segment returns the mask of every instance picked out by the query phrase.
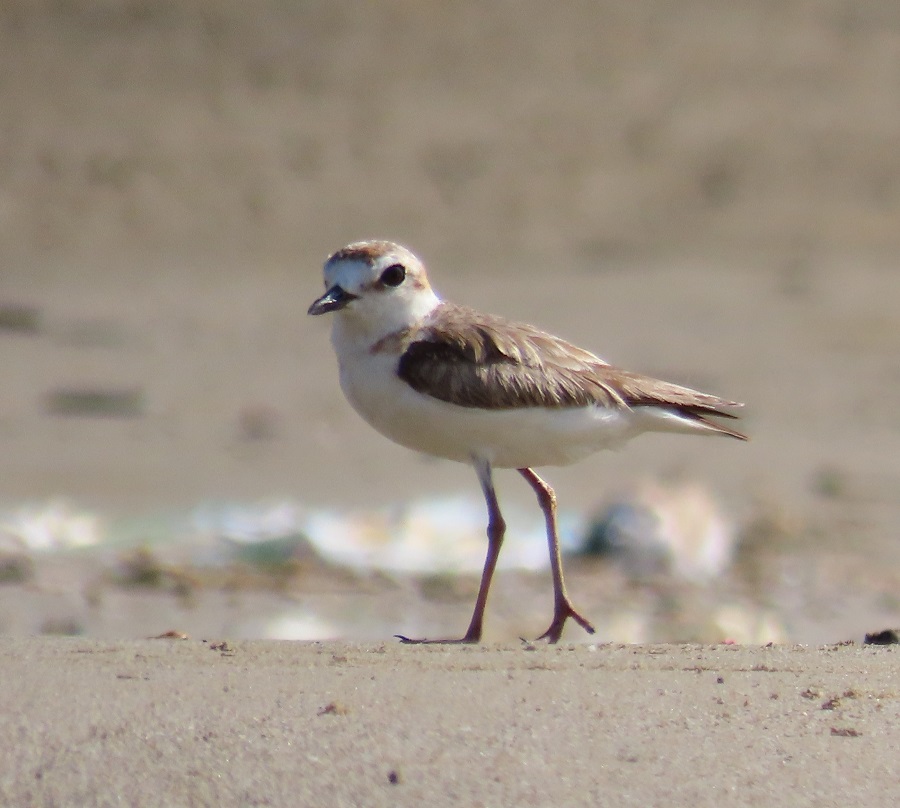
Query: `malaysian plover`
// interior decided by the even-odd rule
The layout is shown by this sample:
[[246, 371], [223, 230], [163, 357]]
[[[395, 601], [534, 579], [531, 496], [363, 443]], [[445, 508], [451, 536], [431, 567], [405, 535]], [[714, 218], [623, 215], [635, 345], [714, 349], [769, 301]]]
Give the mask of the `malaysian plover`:
[[556, 524], [556, 497], [551, 487], [532, 469], [537, 466], [571, 464], [599, 450], [616, 447], [642, 432], [655, 431], [747, 437], [714, 421], [712, 417], [736, 417], [722, 408], [739, 407], [738, 403], [611, 366], [593, 354], [530, 325], [518, 323], [441, 300], [431, 288], [422, 262], [408, 249], [387, 241], [367, 241], [350, 244], [329, 257], [324, 266], [325, 293], [308, 308], [311, 316], [335, 312], [331, 339], [338, 359], [341, 387], [352, 406], [371, 426], [395, 442], [416, 451], [474, 465], [488, 507], [487, 552], [473, 614], [465, 635], [459, 640], [414, 640], [398, 635], [405, 642], [478, 642], [481, 636], [485, 605], [506, 528], [492, 482], [493, 468], [516, 468], [535, 492], [545, 517], [553, 584], [554, 610], [552, 622], [541, 638], [556, 643], [569, 617], [591, 634], [595, 629], [573, 606], [566, 591]]

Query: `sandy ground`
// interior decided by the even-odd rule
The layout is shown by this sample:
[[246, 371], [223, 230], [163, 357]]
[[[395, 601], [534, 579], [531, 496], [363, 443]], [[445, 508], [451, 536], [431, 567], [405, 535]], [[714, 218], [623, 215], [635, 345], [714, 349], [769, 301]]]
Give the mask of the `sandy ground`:
[[[482, 648], [412, 648], [390, 645], [152, 641], [110, 644], [99, 640], [0, 641], [0, 736], [5, 750], [0, 769], [0, 797], [5, 805], [337, 805], [461, 805], [790, 806], [895, 805], [900, 793], [895, 770], [900, 743], [896, 647], [874, 647], [593, 646], [534, 649], [526, 645]], [[38, 670], [42, 687], [33, 687]]]
[[[746, 538], [743, 568], [700, 592], [636, 589], [602, 565], [573, 568], [572, 594], [610, 640], [623, 620], [654, 615], [646, 640], [722, 639], [733, 630], [716, 615], [735, 604], [788, 641], [835, 642], [900, 623], [900, 430], [897, 425], [900, 339], [900, 4], [834, 1], [721, 3], [714, 0], [489, 4], [158, 2], [111, 0], [47, 4], [11, 0], [0, 6], [0, 507], [61, 497], [113, 516], [276, 496], [355, 509], [447, 492], [478, 492], [472, 470], [414, 456], [372, 433], [341, 399], [325, 324], [304, 314], [321, 287], [321, 259], [345, 242], [375, 235], [405, 241], [428, 260], [435, 286], [449, 297], [552, 329], [614, 362], [743, 400], [750, 444], [654, 437], [573, 468], [545, 470], [564, 506], [589, 512], [639, 478], [689, 477], [713, 492]], [[406, 804], [895, 804], [897, 795], [896, 653], [889, 650], [712, 647], [432, 649], [244, 644], [286, 600], [324, 616], [342, 637], [375, 642], [392, 632], [455, 633], [466, 623], [472, 583], [382, 581], [306, 572], [284, 586], [209, 586], [193, 592], [126, 590], [105, 583], [116, 558], [38, 559], [32, 579], [0, 585], [0, 634], [84, 632], [104, 640], [4, 640], [2, 802], [9, 804], [295, 804], [303, 788], [312, 803]], [[549, 617], [546, 576], [500, 576], [487, 623], [490, 642], [536, 635]], [[72, 393], [118, 394], [113, 414], [71, 413]], [[195, 638], [184, 644], [121, 643], [173, 628]], [[503, 475], [501, 500], [533, 508], [527, 488]], [[235, 653], [213, 652], [197, 639], [230, 636]]]

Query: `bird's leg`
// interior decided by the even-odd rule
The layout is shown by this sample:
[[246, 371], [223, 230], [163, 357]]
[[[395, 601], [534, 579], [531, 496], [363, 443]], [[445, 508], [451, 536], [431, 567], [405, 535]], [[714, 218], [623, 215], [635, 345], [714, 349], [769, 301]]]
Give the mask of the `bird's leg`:
[[449, 640], [418, 640], [399, 635], [394, 635], [404, 643], [411, 644], [439, 644], [443, 643], [470, 644], [479, 642], [482, 633], [483, 619], [490, 587], [505, 534], [506, 525], [501, 513], [492, 480], [492, 470], [489, 462], [476, 459], [475, 466], [487, 505], [488, 515], [488, 523], [487, 530], [488, 546], [479, 589], [470, 623], [465, 635], [461, 639]]
[[488, 546], [477, 598], [470, 623], [463, 641], [475, 643], [481, 638], [484, 613], [486, 606], [490, 587], [505, 534], [506, 525], [501, 513], [493, 484], [491, 465], [485, 461], [478, 461], [475, 466], [486, 502], [488, 514], [487, 536]]
[[553, 619], [548, 629], [538, 639], [547, 639], [551, 644], [559, 641], [566, 620], [570, 617], [589, 633], [593, 634], [595, 630], [591, 623], [577, 612], [569, 599], [565, 586], [556, 520], [556, 497], [552, 488], [530, 468], [518, 468], [519, 473], [526, 479], [535, 492], [545, 517], [554, 591], [554, 612]]

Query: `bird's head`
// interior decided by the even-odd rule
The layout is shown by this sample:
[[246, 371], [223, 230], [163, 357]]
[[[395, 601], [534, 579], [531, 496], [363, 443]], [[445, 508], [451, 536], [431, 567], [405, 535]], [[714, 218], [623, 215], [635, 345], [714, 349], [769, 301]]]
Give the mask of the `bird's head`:
[[308, 311], [312, 316], [335, 312], [350, 326], [375, 336], [382, 336], [411, 326], [429, 313], [439, 302], [428, 281], [424, 265], [411, 251], [395, 243], [383, 241], [364, 241], [351, 244], [339, 250], [329, 257], [324, 266], [325, 294], [313, 302]]

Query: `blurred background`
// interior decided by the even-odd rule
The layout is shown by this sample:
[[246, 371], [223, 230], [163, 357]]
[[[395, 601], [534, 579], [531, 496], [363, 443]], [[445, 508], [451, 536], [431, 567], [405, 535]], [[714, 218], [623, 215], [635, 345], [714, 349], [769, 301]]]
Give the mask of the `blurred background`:
[[[377, 237], [401, 241], [420, 254], [444, 296], [555, 331], [617, 364], [742, 400], [750, 443], [652, 436], [567, 469], [541, 469], [559, 496], [573, 599], [598, 627], [597, 641], [841, 641], [900, 624], [900, 430], [896, 414], [900, 391], [900, 5], [846, 0], [569, 2], [276, 2], [128, 0], [5, 0], [0, 18], [0, 633], [141, 637], [176, 631], [198, 637], [381, 638], [461, 633], [468, 620], [484, 550], [482, 501], [473, 470], [417, 456], [391, 444], [364, 425], [341, 397], [325, 318], [307, 318], [326, 255], [349, 241]], [[552, 602], [540, 511], [517, 474], [500, 474], [500, 495], [512, 527], [488, 611], [487, 640], [539, 635], [549, 620]]]

